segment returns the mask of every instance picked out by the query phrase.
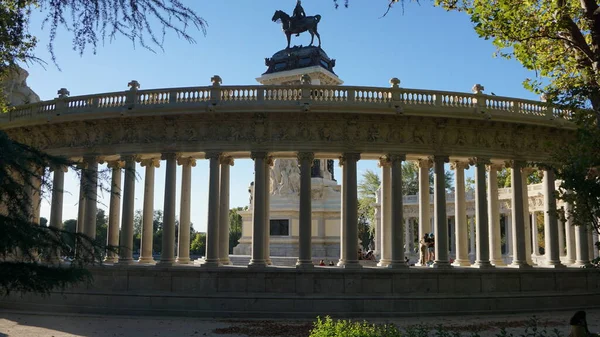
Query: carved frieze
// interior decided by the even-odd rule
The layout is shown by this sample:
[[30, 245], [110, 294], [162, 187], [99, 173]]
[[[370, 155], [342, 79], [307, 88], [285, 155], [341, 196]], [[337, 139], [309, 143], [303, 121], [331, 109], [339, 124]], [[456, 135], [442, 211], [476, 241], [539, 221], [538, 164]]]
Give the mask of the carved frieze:
[[270, 151], [294, 151], [295, 145], [304, 150], [309, 144], [317, 151], [322, 150], [344, 152], [447, 154], [453, 156], [473, 157], [485, 153], [487, 157], [500, 159], [523, 158], [530, 160], [542, 160], [553, 142], [562, 140], [570, 134], [565, 131], [558, 138], [556, 129], [546, 127], [489, 122], [485, 120], [465, 121], [406, 116], [349, 114], [279, 113], [217, 113], [205, 113], [161, 116], [127, 117], [88, 121], [75, 121], [14, 128], [5, 131], [16, 140], [46, 150], [68, 155], [88, 152], [92, 149], [103, 155], [118, 154], [121, 147], [175, 150], [194, 149], [199, 152], [207, 148], [242, 151], [250, 151], [258, 148]]

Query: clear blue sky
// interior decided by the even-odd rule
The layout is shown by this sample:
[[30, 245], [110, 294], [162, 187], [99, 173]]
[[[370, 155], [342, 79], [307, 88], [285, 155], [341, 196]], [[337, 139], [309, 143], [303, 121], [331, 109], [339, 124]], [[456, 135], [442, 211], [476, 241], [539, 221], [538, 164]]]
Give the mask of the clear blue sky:
[[[323, 43], [322, 47], [330, 57], [337, 59], [335, 72], [348, 85], [388, 87], [389, 78], [398, 77], [403, 87], [468, 92], [475, 83], [483, 84], [487, 91], [498, 95], [537, 99], [535, 95], [522, 88], [521, 81], [535, 75], [523, 69], [519, 63], [493, 57], [494, 48], [490, 42], [477, 37], [467, 16], [461, 13], [449, 13], [434, 7], [426, 0], [421, 5], [408, 4], [403, 12], [399, 5], [384, 18], [380, 18], [386, 9], [387, 0], [352, 0], [349, 8], [335, 9], [331, 0], [304, 0], [303, 5], [307, 15], [319, 14], [323, 16], [319, 28]], [[269, 57], [287, 45], [280, 25], [270, 21], [274, 11], [280, 9], [292, 13], [296, 0], [223, 0], [219, 1], [197, 0], [182, 0], [209, 22], [207, 37], [193, 31], [197, 44], [189, 44], [172, 33], [166, 35], [163, 51], [151, 52], [138, 45], [134, 47], [130, 41], [123, 37], [99, 47], [95, 55], [90, 48], [81, 58], [71, 47], [71, 35], [64, 30], [60, 31], [54, 46], [61, 72], [51, 62], [46, 47], [48, 40], [48, 27], [41, 28], [40, 14], [35, 14], [32, 22], [33, 32], [40, 40], [36, 55], [49, 62], [45, 67], [35, 64], [29, 66], [29, 85], [44, 100], [55, 98], [58, 88], [67, 87], [72, 96], [126, 90], [128, 81], [135, 79], [140, 82], [143, 89], [209, 85], [211, 76], [217, 74], [222, 77], [224, 85], [241, 85], [256, 84], [255, 79], [265, 71], [264, 58]], [[208, 164], [201, 160], [193, 171], [192, 220], [195, 229], [204, 231], [206, 227]], [[231, 194], [231, 206], [245, 206], [248, 201], [247, 187], [253, 179], [252, 161], [239, 159], [232, 169]], [[78, 185], [74, 175], [68, 174], [65, 187], [71, 194], [65, 196], [64, 220], [76, 218]], [[156, 173], [155, 209], [163, 209], [164, 165]], [[136, 209], [142, 209], [144, 169], [137, 167], [141, 178], [136, 185]], [[358, 170], [377, 169], [375, 161], [360, 161]], [[291, 43], [308, 45], [311, 35], [303, 34]], [[49, 218], [49, 203], [43, 202], [42, 216]], [[105, 209], [108, 202], [105, 198], [100, 206]]]

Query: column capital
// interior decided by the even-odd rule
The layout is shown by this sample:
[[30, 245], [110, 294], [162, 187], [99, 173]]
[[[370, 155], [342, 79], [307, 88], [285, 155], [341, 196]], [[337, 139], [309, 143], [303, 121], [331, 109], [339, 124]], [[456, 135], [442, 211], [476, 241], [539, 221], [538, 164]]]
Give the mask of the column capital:
[[265, 159], [265, 162], [268, 167], [272, 167], [274, 164], [274, 160], [273, 156], [268, 155]]
[[450, 164], [450, 168], [453, 170], [461, 170], [468, 169], [470, 165], [469, 164], [468, 162], [456, 161], [452, 161]]
[[387, 156], [389, 160], [392, 164], [399, 161], [400, 162], [406, 161], [406, 155], [404, 154], [388, 154]]
[[522, 169], [524, 166], [525, 168], [527, 164], [525, 161], [519, 160], [508, 160], [504, 162], [505, 167], [507, 168], [518, 169]]
[[533, 173], [538, 170], [536, 168], [527, 166], [525, 166], [521, 168], [521, 170], [522, 174], [527, 175], [527, 176]]
[[267, 152], [260, 151], [258, 152], [251, 152], [250, 156], [252, 160], [259, 159], [261, 159], [266, 160], [269, 155], [269, 153]]
[[221, 156], [220, 160], [220, 164], [223, 165], [235, 166], [234, 165], [234, 158], [231, 156]]
[[195, 167], [196, 165], [196, 159], [192, 157], [184, 157], [181, 156], [177, 157], [177, 164], [183, 166], [188, 166]]
[[148, 159], [144, 159], [140, 160], [140, 165], [143, 167], [152, 167], [156, 168], [160, 167], [160, 159], [158, 158], [146, 158]]
[[205, 159], [214, 159], [219, 160], [222, 154], [221, 152], [215, 151], [209, 151], [205, 152]]
[[311, 162], [311, 166], [314, 159], [314, 153], [312, 152], [298, 152], [297, 154], [297, 158], [299, 162], [302, 162], [303, 160], [307, 160]]
[[432, 168], [433, 164], [433, 162], [431, 158], [423, 158], [425, 159], [421, 159], [417, 160], [417, 164], [419, 168], [421, 168], [425, 167], [428, 169]]
[[469, 159], [469, 164], [473, 166], [482, 166], [491, 164], [491, 162], [489, 158], [481, 157], [474, 157]]
[[347, 160], [351, 160], [356, 162], [359, 161], [361, 156], [360, 153], [343, 153], [339, 158], [339, 166], [343, 166]]
[[378, 167], [391, 167], [391, 163], [392, 164], [390, 159], [389, 156], [385, 155], [385, 156], [380, 157], [377, 164]]
[[83, 161], [87, 163], [96, 163], [100, 162], [101, 159], [100, 156], [94, 155], [86, 155], [83, 157]]
[[505, 166], [503, 164], [491, 163], [486, 165], [486, 170], [489, 172], [493, 171], [497, 171], [502, 170]]
[[139, 156], [137, 155], [122, 155], [121, 158], [122, 161], [129, 162], [135, 162], [139, 160]]
[[83, 170], [81, 169], [86, 169], [88, 165], [87, 164], [87, 163], [82, 161], [78, 161], [75, 165], [77, 168], [78, 169]]
[[64, 173], [68, 172], [68, 166], [64, 165], [50, 165], [49, 168], [50, 172], [59, 171], [66, 172]]
[[120, 160], [114, 160], [112, 161], [107, 161], [107, 167], [111, 169], [120, 169], [124, 168], [125, 164], [124, 161]]
[[433, 157], [433, 161], [436, 162], [440, 162], [440, 161], [444, 163], [448, 163], [449, 161], [449, 157], [444, 155], [434, 155]]

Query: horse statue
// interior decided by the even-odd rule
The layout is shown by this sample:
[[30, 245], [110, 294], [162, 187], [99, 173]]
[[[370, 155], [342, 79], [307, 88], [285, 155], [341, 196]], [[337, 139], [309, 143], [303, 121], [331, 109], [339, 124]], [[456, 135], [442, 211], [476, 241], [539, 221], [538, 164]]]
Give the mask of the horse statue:
[[319, 41], [319, 47], [321, 47], [321, 42], [320, 35], [317, 30], [317, 26], [321, 19], [321, 15], [309, 16], [305, 17], [297, 20], [290, 28], [290, 21], [292, 18], [287, 14], [281, 10], [277, 10], [273, 16], [272, 21], [276, 22], [281, 19], [283, 30], [287, 38], [287, 49], [290, 49], [291, 34], [299, 34], [308, 31], [311, 35], [311, 41], [309, 46], [312, 46], [314, 41], [314, 36], [316, 35]]

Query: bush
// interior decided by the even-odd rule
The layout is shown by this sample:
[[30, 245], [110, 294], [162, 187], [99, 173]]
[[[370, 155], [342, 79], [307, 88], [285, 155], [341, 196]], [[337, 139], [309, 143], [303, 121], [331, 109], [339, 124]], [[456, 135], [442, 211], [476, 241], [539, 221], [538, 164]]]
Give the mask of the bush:
[[404, 335], [393, 325], [380, 325], [370, 324], [364, 321], [362, 322], [355, 322], [344, 320], [333, 321], [328, 315], [323, 321], [319, 316], [309, 337], [335, 337], [339, 336], [350, 337], [377, 337], [382, 336], [399, 337]]

